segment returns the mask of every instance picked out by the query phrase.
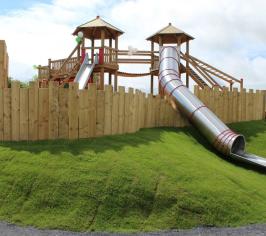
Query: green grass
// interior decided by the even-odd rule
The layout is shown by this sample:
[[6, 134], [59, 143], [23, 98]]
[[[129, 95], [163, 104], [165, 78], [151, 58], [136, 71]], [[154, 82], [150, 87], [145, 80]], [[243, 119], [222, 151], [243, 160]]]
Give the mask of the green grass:
[[[252, 168], [227, 161], [217, 154], [194, 128], [174, 129], [165, 129], [159, 128], [142, 130], [135, 134], [107, 137], [70, 142], [62, 141], [29, 143], [25, 142], [0, 144], [0, 220], [4, 220], [22, 225], [31, 225], [42, 228], [53, 228], [77, 231], [108, 231], [123, 232], [152, 231], [168, 229], [189, 228], [201, 225], [222, 226], [235, 226], [266, 222], [266, 175]], [[247, 147], [249, 151], [266, 157], [266, 122], [260, 121], [235, 124], [231, 127], [244, 134], [248, 143]]]

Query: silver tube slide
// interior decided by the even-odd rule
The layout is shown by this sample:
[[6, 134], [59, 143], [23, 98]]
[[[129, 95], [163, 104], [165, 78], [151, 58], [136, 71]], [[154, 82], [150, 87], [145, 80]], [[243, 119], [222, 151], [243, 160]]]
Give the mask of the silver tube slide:
[[185, 86], [180, 79], [179, 67], [180, 63], [180, 47], [165, 46], [160, 48], [159, 81], [162, 87], [168, 94], [174, 98], [180, 110], [199, 130], [206, 138], [218, 151], [226, 156], [265, 168], [266, 170], [266, 159], [251, 154], [245, 153], [245, 139], [243, 135], [235, 133], [227, 126]]

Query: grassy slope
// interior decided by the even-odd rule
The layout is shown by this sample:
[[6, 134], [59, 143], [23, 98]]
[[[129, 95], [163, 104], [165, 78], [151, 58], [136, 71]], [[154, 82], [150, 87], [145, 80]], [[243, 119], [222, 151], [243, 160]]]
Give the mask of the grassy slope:
[[[100, 231], [149, 231], [174, 228], [187, 228], [200, 225], [231, 226], [243, 225], [251, 223], [266, 222], [266, 176], [254, 170], [235, 165], [219, 157], [193, 128], [183, 129], [146, 129], [135, 134], [100, 138], [75, 142], [64, 142], [12, 143], [0, 145], [0, 219], [22, 224], [79, 231], [93, 230]], [[235, 124], [231, 126], [246, 135], [250, 152], [266, 156], [266, 121]]]

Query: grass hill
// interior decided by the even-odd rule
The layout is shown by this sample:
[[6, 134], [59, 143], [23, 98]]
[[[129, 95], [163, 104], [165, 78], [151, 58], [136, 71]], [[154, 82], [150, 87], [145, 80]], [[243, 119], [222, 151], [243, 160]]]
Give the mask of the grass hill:
[[[53, 228], [77, 231], [111, 231], [120, 232], [153, 231], [166, 229], [189, 228], [197, 226], [236, 226], [254, 223], [266, 222], [266, 175], [254, 169], [244, 165], [238, 165], [219, 156], [194, 128], [173, 129], [163, 128], [145, 129], [135, 134], [97, 138], [77, 141], [33, 142], [4, 143], [0, 144], [0, 219], [22, 225], [31, 225], [42, 228]], [[248, 143], [247, 147], [248, 151], [266, 157], [266, 121], [257, 122], [245, 122], [232, 125], [233, 129], [244, 134]]]

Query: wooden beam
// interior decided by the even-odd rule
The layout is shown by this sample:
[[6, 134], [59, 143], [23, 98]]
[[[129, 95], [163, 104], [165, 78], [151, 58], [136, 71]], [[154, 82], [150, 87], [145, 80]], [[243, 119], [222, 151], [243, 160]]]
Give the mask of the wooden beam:
[[151, 64], [151, 60], [149, 59], [140, 59], [124, 58], [118, 58], [117, 63], [132, 64]]

